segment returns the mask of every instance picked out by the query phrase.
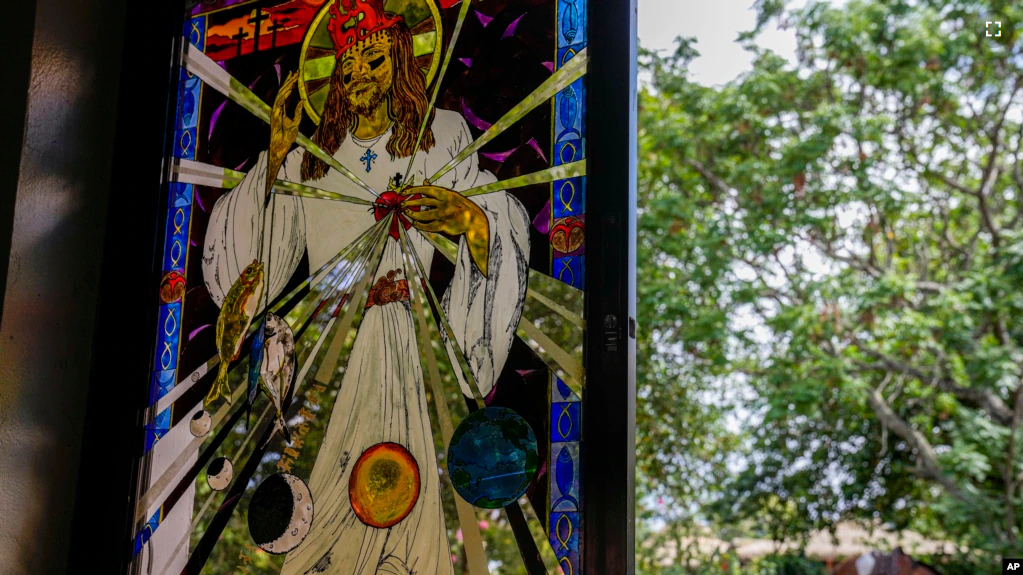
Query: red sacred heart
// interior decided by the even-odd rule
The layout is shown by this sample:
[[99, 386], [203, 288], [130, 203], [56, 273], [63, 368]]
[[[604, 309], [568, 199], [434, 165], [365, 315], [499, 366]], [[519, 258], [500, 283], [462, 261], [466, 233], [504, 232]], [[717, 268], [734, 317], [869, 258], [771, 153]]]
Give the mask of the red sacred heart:
[[566, 217], [556, 221], [550, 233], [550, 241], [555, 250], [562, 253], [567, 254], [577, 251], [582, 247], [585, 239], [585, 223], [580, 219], [576, 217]]
[[172, 303], [181, 299], [185, 295], [186, 284], [184, 276], [179, 271], [171, 271], [166, 274], [161, 281], [160, 290], [160, 298], [165, 303]]
[[[390, 227], [389, 235], [396, 240], [400, 239], [399, 226], [399, 220], [406, 231], [412, 226], [411, 221], [402, 214], [400, 208], [401, 204], [406, 201], [421, 198], [422, 194], [415, 194], [407, 196], [403, 196], [393, 191], [386, 191], [380, 195], [374, 203], [373, 210], [377, 222], [391, 214], [392, 219]], [[420, 211], [420, 207], [414, 206], [409, 209], [415, 211]]]

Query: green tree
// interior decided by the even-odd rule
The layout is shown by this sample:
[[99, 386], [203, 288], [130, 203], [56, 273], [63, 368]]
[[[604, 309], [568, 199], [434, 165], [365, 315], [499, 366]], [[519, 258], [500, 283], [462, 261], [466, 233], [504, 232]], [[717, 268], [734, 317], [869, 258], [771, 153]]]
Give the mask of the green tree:
[[[691, 40], [682, 39], [673, 55], [644, 53], [642, 64], [651, 81], [640, 97], [639, 295], [644, 328], [640, 342], [639, 482], [645, 519], [666, 522], [664, 533], [683, 533], [701, 517], [727, 535], [739, 525], [758, 535], [792, 540], [845, 519], [883, 521], [899, 529], [911, 527], [969, 549], [959, 559], [988, 571], [998, 556], [1023, 552], [1023, 456], [1018, 428], [1023, 417], [1023, 179], [1021, 164], [1023, 92], [1023, 4], [982, 0], [852, 0], [842, 5], [814, 2], [799, 10], [787, 10], [782, 0], [758, 0], [758, 29], [739, 37], [755, 55], [753, 69], [727, 85], [710, 89], [688, 79], [687, 64], [698, 54]], [[775, 20], [796, 29], [799, 61], [794, 65], [752, 43], [761, 28]], [[986, 37], [984, 22], [1002, 20], [1002, 37]]]

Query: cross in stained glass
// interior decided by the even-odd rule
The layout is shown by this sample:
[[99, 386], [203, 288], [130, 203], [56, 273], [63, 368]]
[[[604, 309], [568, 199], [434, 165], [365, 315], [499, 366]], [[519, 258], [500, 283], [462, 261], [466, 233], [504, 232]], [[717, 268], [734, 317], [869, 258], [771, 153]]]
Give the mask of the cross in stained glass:
[[248, 23], [253, 25], [255, 27], [254, 38], [254, 52], [259, 50], [259, 43], [261, 32], [262, 22], [272, 18], [270, 15], [263, 13], [261, 9], [257, 8], [252, 16], [248, 19]]
[[242, 55], [242, 50], [243, 42], [249, 35], [245, 32], [243, 28], [239, 28], [238, 33], [230, 38], [237, 41], [237, 55], [240, 56]]
[[371, 149], [367, 149], [365, 154], [360, 158], [360, 161], [366, 164], [366, 173], [370, 172], [372, 169], [372, 162], [376, 160], [378, 157]]
[[268, 31], [271, 32], [271, 49], [276, 49], [276, 44], [277, 34], [278, 30], [282, 29], [282, 26], [278, 23], [272, 20], [271, 19], [271, 24], [268, 28]]

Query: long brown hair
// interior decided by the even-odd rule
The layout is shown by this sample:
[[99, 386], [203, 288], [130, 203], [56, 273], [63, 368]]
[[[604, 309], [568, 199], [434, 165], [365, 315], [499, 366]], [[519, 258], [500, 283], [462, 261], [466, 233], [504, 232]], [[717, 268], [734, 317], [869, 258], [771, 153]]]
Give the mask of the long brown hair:
[[[392, 135], [386, 146], [387, 151], [394, 159], [411, 156], [429, 101], [426, 91], [426, 76], [416, 64], [412, 48], [412, 34], [402, 21], [387, 30], [391, 37], [391, 56], [394, 75], [391, 89], [386, 97], [388, 115], [394, 122]], [[342, 67], [339, 63], [334, 70], [321, 122], [311, 140], [332, 156], [338, 149], [357, 120], [356, 114], [349, 108], [343, 81]], [[327, 164], [306, 150], [303, 157], [301, 172], [303, 182], [323, 178], [328, 172]], [[427, 153], [436, 143], [432, 129], [435, 113], [432, 109], [419, 149]]]

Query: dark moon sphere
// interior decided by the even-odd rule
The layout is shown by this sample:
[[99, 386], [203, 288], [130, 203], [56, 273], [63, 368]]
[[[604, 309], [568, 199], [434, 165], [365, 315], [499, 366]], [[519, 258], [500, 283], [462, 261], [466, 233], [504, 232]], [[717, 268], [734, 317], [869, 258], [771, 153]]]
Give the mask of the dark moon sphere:
[[294, 510], [294, 497], [291, 487], [283, 475], [275, 474], [264, 480], [255, 491], [250, 502], [248, 513], [248, 522], [251, 536], [256, 544], [261, 546], [272, 542], [284, 535], [290, 525]]
[[229, 486], [233, 477], [233, 466], [230, 460], [225, 457], [220, 457], [213, 460], [207, 468], [207, 481], [210, 487], [216, 491], [223, 491]]

